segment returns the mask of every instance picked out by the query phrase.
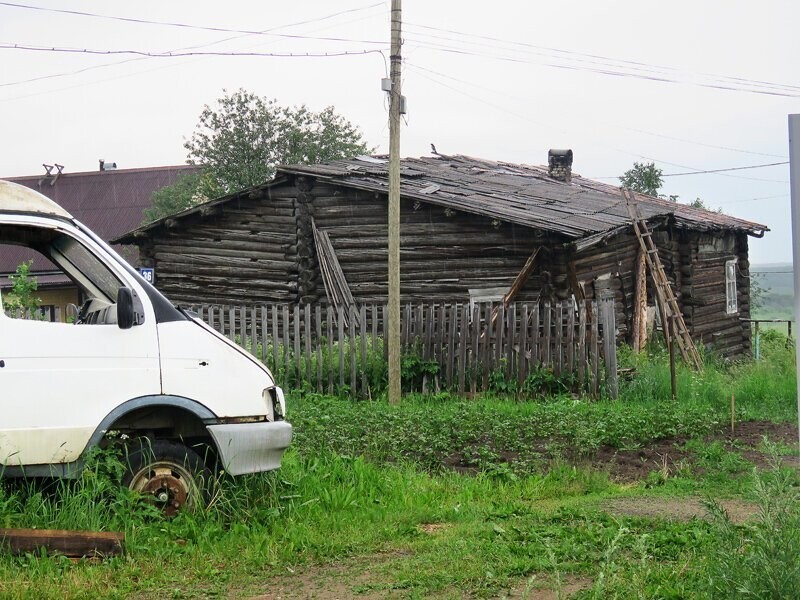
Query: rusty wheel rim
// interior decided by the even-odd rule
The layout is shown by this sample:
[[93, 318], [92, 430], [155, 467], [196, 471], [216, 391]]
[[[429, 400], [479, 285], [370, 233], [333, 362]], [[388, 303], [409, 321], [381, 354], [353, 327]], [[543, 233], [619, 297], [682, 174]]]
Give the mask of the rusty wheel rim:
[[129, 486], [131, 490], [141, 493], [145, 496], [167, 516], [173, 516], [182, 509], [193, 505], [199, 493], [199, 489], [190, 471], [181, 465], [169, 462], [157, 462], [145, 466], [134, 475]]

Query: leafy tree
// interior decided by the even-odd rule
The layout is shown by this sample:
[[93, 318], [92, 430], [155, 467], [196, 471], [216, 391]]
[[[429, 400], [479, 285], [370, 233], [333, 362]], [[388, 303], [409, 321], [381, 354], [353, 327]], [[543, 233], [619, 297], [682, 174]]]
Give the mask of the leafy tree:
[[202, 177], [202, 173], [192, 173], [181, 177], [172, 185], [156, 190], [152, 195], [151, 206], [143, 212], [143, 222], [148, 223], [168, 215], [176, 213], [195, 205], [204, 199], [199, 192], [199, 188]]
[[311, 164], [336, 159], [353, 157], [371, 152], [357, 127], [335, 112], [332, 106], [318, 112], [311, 111], [305, 105], [297, 107], [282, 107], [274, 100], [260, 97], [241, 89], [232, 93], [225, 93], [214, 108], [206, 105], [200, 115], [196, 130], [184, 145], [188, 152], [188, 163], [202, 166], [201, 175], [184, 177], [174, 185], [156, 192], [152, 208], [145, 212], [145, 220], [150, 221], [184, 209], [206, 200], [262, 183], [273, 177], [278, 164], [304, 163]]
[[658, 196], [658, 192], [662, 185], [662, 169], [656, 167], [654, 163], [644, 163], [634, 162], [633, 167], [627, 171], [619, 178], [623, 186], [637, 192], [653, 196]]
[[689, 203], [689, 206], [706, 210], [710, 210], [709, 208], [702, 199], [698, 197], [693, 201]]
[[34, 295], [38, 288], [38, 283], [35, 277], [30, 275], [30, 271], [33, 261], [30, 260], [17, 266], [15, 274], [8, 277], [11, 282], [11, 291], [3, 295], [3, 309], [10, 310], [34, 311], [39, 307], [41, 300]]
[[750, 304], [751, 316], [766, 304], [765, 303], [767, 294], [772, 291], [770, 287], [765, 287], [763, 279], [765, 274], [761, 273], [755, 273], [751, 271], [750, 274]]

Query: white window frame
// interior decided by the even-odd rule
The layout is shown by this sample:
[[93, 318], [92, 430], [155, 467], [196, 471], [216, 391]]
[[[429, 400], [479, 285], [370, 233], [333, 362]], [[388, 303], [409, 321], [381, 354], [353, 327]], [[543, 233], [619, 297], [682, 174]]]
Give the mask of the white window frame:
[[738, 259], [733, 259], [725, 262], [725, 280], [726, 302], [726, 314], [731, 315], [738, 313], [738, 300], [737, 295], [738, 291], [737, 286], [737, 267]]
[[503, 301], [505, 295], [508, 291], [508, 287], [494, 287], [490, 288], [475, 288], [467, 289], [470, 297], [470, 312], [473, 313], [475, 304], [491, 302], [495, 303]]

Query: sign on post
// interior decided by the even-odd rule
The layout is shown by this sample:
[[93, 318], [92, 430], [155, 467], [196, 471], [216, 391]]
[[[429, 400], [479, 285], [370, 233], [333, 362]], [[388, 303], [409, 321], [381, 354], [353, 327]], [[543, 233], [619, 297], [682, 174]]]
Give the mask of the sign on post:
[[150, 284], [154, 284], [155, 280], [155, 272], [154, 268], [150, 268], [140, 267], [139, 270], [140, 275]]

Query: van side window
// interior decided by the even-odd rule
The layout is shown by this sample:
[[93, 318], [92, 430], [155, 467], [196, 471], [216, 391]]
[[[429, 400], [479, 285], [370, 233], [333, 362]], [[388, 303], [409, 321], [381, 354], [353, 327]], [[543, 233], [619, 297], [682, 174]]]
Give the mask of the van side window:
[[4, 314], [12, 318], [33, 319], [46, 321], [109, 324], [116, 322], [115, 302], [121, 283], [114, 273], [78, 240], [57, 229], [26, 225], [0, 224], [0, 292]]
[[0, 299], [5, 315], [14, 318], [64, 322], [67, 304], [79, 304], [79, 292], [72, 282], [42, 254], [32, 249], [0, 243]]

